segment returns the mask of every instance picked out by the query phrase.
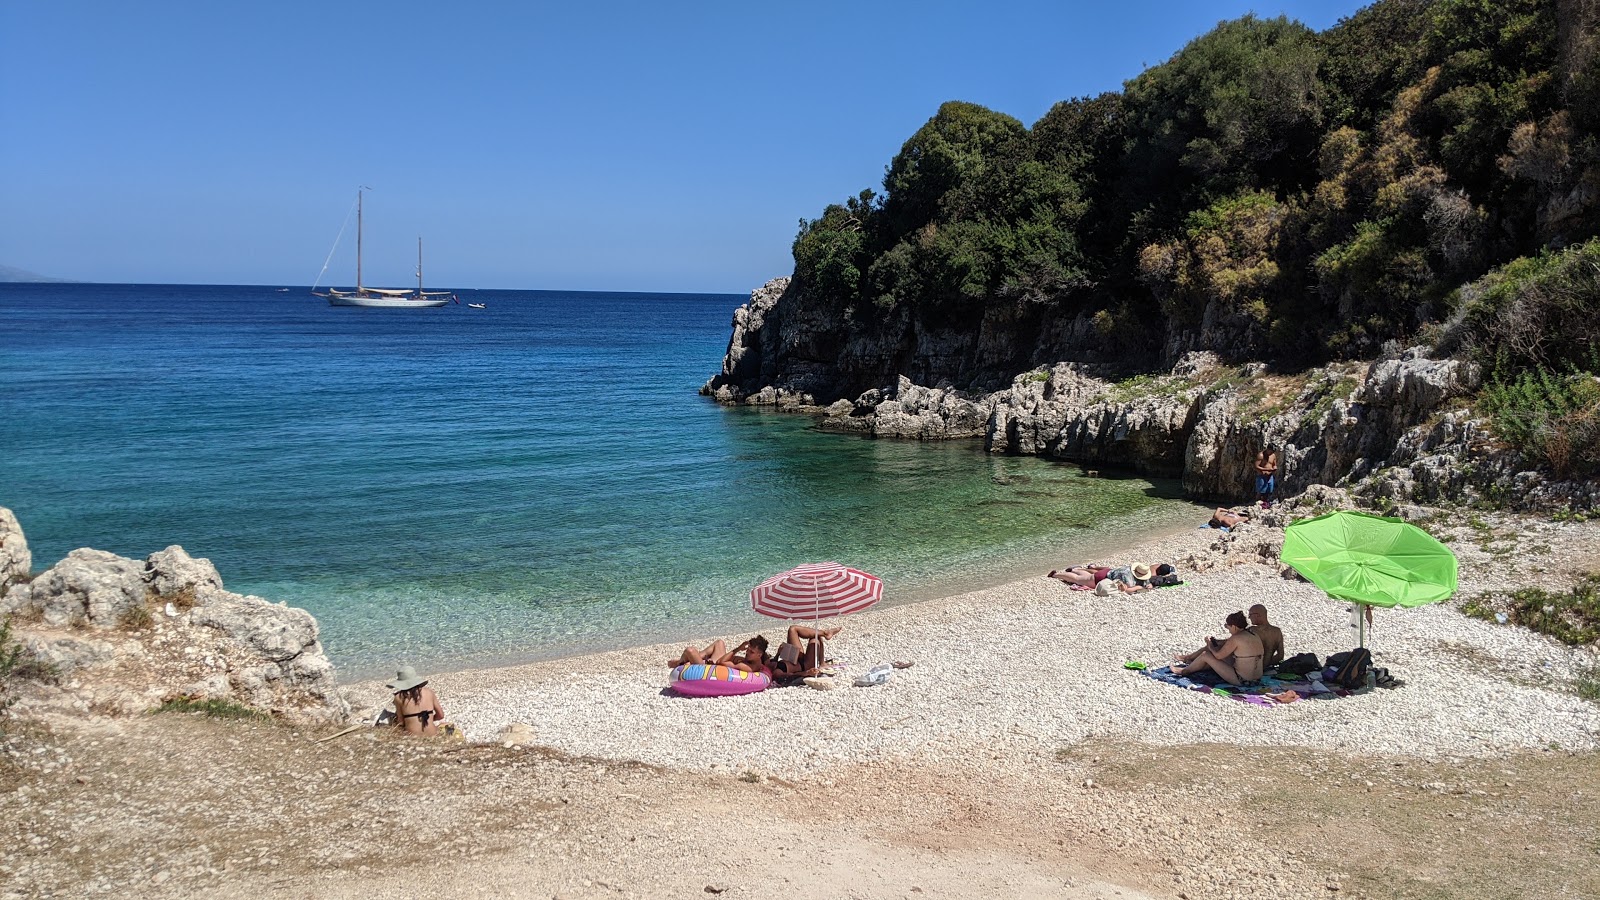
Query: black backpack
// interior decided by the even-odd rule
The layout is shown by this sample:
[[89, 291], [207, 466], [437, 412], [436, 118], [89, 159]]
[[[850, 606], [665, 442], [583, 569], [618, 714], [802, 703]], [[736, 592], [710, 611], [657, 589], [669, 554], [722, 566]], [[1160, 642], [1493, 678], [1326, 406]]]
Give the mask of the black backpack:
[[1333, 681], [1340, 686], [1349, 689], [1357, 689], [1365, 686], [1372, 659], [1370, 652], [1365, 648], [1358, 648], [1351, 651], [1339, 665], [1333, 676]]
[[1277, 668], [1280, 673], [1292, 673], [1300, 675], [1305, 675], [1324, 668], [1314, 653], [1301, 653], [1282, 661]]

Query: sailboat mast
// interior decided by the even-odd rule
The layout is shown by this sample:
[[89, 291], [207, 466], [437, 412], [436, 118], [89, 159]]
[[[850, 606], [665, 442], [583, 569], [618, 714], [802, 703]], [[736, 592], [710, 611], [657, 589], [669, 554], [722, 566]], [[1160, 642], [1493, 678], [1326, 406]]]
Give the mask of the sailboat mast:
[[418, 257], [417, 268], [418, 292], [419, 297], [423, 294], [422, 266], [422, 239], [419, 235], [418, 242]]
[[357, 268], [356, 293], [362, 293], [362, 190], [358, 188], [358, 224], [357, 247]]

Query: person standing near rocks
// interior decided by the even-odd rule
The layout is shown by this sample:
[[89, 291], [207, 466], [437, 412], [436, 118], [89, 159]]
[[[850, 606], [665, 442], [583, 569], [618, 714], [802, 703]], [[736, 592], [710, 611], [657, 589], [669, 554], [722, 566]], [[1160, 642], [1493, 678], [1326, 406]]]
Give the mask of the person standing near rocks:
[[1270, 509], [1276, 485], [1275, 478], [1278, 468], [1278, 455], [1276, 449], [1270, 444], [1266, 444], [1258, 454], [1255, 463], [1257, 500], [1262, 509]]
[[432, 736], [440, 733], [439, 726], [445, 724], [442, 706], [434, 691], [427, 686], [427, 679], [420, 677], [412, 666], [404, 666], [398, 670], [395, 680], [385, 684], [393, 693], [396, 726], [407, 734]]
[[1284, 639], [1282, 630], [1268, 621], [1268, 614], [1265, 605], [1257, 603], [1251, 606], [1248, 613], [1251, 626], [1247, 629], [1260, 639], [1265, 654], [1264, 667], [1270, 669], [1281, 663], [1284, 658]]

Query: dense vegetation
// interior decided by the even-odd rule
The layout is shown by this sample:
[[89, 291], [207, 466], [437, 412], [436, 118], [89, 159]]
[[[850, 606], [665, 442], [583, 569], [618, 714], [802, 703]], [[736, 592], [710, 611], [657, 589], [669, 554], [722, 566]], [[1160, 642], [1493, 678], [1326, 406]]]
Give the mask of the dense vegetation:
[[[1600, 235], [1600, 57], [1596, 53], [1597, 4], [1583, 0], [1381, 0], [1321, 34], [1285, 18], [1226, 21], [1113, 93], [1060, 102], [1033, 126], [973, 104], [951, 101], [908, 140], [887, 167], [882, 194], [866, 190], [803, 224], [794, 244], [796, 290], [863, 323], [908, 315], [941, 327], [966, 328], [1000, 305], [1025, 308], [1046, 318], [1085, 319], [1124, 349], [1208, 349], [1290, 365], [1373, 355], [1390, 339], [1412, 340], [1425, 328], [1456, 316], [1458, 344], [1498, 359], [1497, 383], [1511, 391], [1529, 367], [1557, 379], [1600, 369], [1589, 347], [1598, 323], [1594, 270], [1575, 265], [1561, 277], [1583, 289], [1539, 308], [1551, 334], [1562, 321], [1580, 325], [1573, 339], [1548, 338], [1532, 350], [1485, 351], [1513, 323], [1504, 310], [1541, 299], [1526, 288], [1568, 265], [1559, 251]], [[1494, 273], [1472, 297], [1458, 289]], [[1600, 251], [1587, 249], [1581, 263], [1590, 267]]]

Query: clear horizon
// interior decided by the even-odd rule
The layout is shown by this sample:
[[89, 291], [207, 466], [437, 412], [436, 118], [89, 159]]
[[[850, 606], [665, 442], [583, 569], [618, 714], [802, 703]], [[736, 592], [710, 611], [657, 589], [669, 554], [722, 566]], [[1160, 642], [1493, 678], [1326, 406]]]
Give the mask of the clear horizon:
[[[793, 271], [790, 250], [798, 222], [868, 187], [880, 191], [883, 169], [907, 138], [948, 99], [979, 103], [1032, 125], [1057, 101], [1113, 90], [1227, 18], [1284, 15], [1321, 31], [1365, 5], [1352, 0], [1208, 3], [1131, 0], [1118, 5], [1009, 3], [977, 11], [961, 3], [825, 4], [765, 11], [722, 2], [681, 9], [621, 2], [584, 7], [502, 4], [448, 11], [418, 3], [122, 6], [0, 5], [0, 98], [12, 140], [0, 144], [0, 264], [51, 278], [100, 283], [307, 285], [317, 278], [360, 184], [373, 186], [366, 203], [364, 274], [371, 285], [412, 284], [418, 235], [426, 239], [426, 283], [440, 288], [738, 294]], [[320, 284], [346, 287], [355, 279], [352, 221]]]

